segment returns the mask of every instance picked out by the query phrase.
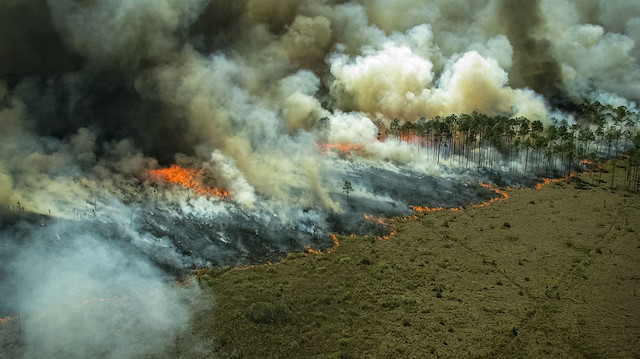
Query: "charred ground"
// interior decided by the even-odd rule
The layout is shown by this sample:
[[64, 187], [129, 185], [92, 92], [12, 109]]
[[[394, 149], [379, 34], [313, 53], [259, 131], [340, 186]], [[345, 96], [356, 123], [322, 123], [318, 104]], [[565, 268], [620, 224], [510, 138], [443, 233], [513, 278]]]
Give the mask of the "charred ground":
[[635, 298], [640, 290], [638, 270], [640, 219], [637, 196], [589, 174], [584, 174], [571, 181], [551, 183], [540, 190], [511, 190], [509, 199], [484, 208], [468, 208], [460, 212], [443, 211], [426, 213], [416, 220], [395, 221], [396, 236], [387, 241], [371, 237], [340, 237], [340, 245], [330, 254], [292, 254], [281, 263], [246, 269], [211, 269], [201, 271], [198, 277], [201, 285], [210, 287], [218, 302], [215, 310], [201, 312], [194, 321], [191, 332], [178, 341], [170, 356], [189, 354], [195, 342], [207, 342], [220, 357], [452, 357], [632, 357], [640, 353], [638, 322], [640, 317]]

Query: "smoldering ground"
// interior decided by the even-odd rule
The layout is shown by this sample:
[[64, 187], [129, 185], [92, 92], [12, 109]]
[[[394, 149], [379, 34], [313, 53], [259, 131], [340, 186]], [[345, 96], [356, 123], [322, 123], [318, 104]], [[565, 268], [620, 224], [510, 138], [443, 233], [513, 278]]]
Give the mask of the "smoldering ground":
[[[169, 339], [188, 322], [188, 309], [166, 284], [167, 274], [177, 275], [200, 265], [249, 263], [270, 260], [288, 251], [331, 246], [330, 231], [365, 233], [382, 229], [367, 224], [364, 215], [406, 215], [411, 205], [460, 206], [495, 195], [477, 184], [490, 178], [479, 168], [396, 140], [378, 141], [377, 119], [387, 126], [395, 117], [404, 122], [472, 111], [549, 122], [552, 116], [574, 119], [553, 106], [589, 99], [634, 108], [640, 92], [639, 47], [640, 11], [633, 1], [426, 1], [188, 0], [82, 1], [10, 0], [0, 3], [0, 202], [2, 206], [2, 276], [3, 316], [24, 312], [25, 356], [135, 356], [153, 352], [152, 346], [138, 346], [148, 337]], [[151, 180], [147, 172], [174, 164], [211, 173], [212, 183], [232, 192], [229, 199], [197, 195], [179, 186]], [[520, 158], [495, 165], [505, 182], [523, 183], [504, 169], [522, 168]], [[359, 146], [359, 154], [322, 150], [323, 143]], [[140, 295], [140, 286], [159, 294], [152, 309]], [[120, 298], [95, 310], [91, 302], [96, 298]], [[343, 187], [346, 180], [354, 185], [348, 199]], [[74, 305], [87, 299], [90, 311]], [[53, 333], [66, 340], [52, 341]]]

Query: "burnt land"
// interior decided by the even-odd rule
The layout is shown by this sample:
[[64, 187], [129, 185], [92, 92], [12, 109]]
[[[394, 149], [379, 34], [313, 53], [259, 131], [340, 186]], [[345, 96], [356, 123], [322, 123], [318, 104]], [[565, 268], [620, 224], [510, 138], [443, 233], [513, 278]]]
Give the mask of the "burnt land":
[[169, 356], [208, 357], [213, 353], [230, 358], [297, 357], [361, 358], [365, 357], [434, 358], [484, 357], [499, 358], [527, 357], [604, 358], [631, 358], [640, 355], [640, 203], [638, 194], [629, 193], [622, 186], [612, 189], [607, 175], [582, 174], [570, 181], [552, 183], [537, 190], [524, 189], [510, 190], [508, 199], [486, 207], [418, 214], [418, 219], [393, 221], [397, 234], [390, 239], [339, 236], [340, 244], [329, 254], [292, 254], [280, 263], [241, 269], [215, 268], [201, 271], [198, 280], [203, 287], [210, 288], [213, 307], [197, 314], [190, 330], [177, 341]]

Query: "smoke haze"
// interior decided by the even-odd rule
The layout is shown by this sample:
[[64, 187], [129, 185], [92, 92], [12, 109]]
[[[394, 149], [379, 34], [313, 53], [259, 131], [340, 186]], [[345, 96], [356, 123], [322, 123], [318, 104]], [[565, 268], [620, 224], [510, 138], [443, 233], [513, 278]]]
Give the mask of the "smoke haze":
[[[585, 98], [635, 110], [640, 94], [640, 8], [635, 1], [379, 0], [340, 1], [278, 0], [6, 0], [0, 3], [0, 250], [3, 262], [0, 266], [1, 317], [24, 313], [25, 357], [133, 357], [160, 352], [189, 322], [189, 309], [166, 279], [211, 264], [238, 265], [275, 259], [288, 251], [331, 246], [330, 231], [383, 235], [363, 221], [363, 213], [385, 216], [409, 214], [411, 205], [461, 206], [493, 196], [476, 182], [487, 178], [472, 164], [469, 171], [459, 158], [435, 159], [432, 153], [391, 138], [381, 142], [378, 123], [427, 121], [435, 117], [474, 112], [550, 122], [552, 116], [572, 119], [556, 106], [580, 102]], [[204, 196], [149, 176], [150, 171], [174, 164], [200, 171], [201, 180], [231, 192], [229, 197]], [[353, 183], [353, 194], [344, 194], [344, 181]], [[332, 145], [350, 146], [348, 151], [333, 151]]]

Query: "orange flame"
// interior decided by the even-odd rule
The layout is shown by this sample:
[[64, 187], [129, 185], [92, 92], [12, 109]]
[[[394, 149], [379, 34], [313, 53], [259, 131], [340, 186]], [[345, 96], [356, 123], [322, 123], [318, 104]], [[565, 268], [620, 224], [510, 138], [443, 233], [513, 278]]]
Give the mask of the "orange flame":
[[[337, 247], [339, 246], [339, 241], [336, 235], [332, 233], [329, 233], [331, 237], [334, 244], [334, 245], [333, 249], [328, 249], [327, 252], [329, 254]], [[310, 245], [307, 245], [305, 249], [307, 253], [314, 254], [323, 254], [322, 250], [318, 250], [312, 249]]]
[[[474, 208], [479, 208], [487, 206], [492, 204], [496, 202], [506, 200], [509, 196], [507, 192], [498, 188], [493, 187], [491, 184], [486, 184], [482, 182], [478, 182], [480, 186], [486, 188], [495, 193], [499, 195], [499, 197], [495, 197], [483, 202], [470, 205]], [[441, 207], [413, 206], [412, 206], [412, 209], [417, 212], [434, 212], [446, 210], [454, 212], [460, 211], [464, 208], [460, 207], [447, 208]], [[508, 186], [507, 189], [511, 189]]]
[[426, 206], [412, 206], [412, 209], [418, 212], [433, 212], [440, 211], [444, 210], [444, 207], [435, 207], [431, 208]]
[[382, 225], [386, 225], [386, 220], [383, 218], [372, 215], [366, 214], [364, 214], [364, 218], [369, 221]]
[[570, 179], [575, 176], [575, 172], [572, 172], [567, 175], [561, 178], [552, 179], [546, 178], [543, 179], [543, 182], [539, 183], [537, 183], [535, 187], [537, 189], [535, 190], [539, 190], [543, 187], [552, 183], [555, 183], [569, 180]]
[[379, 239], [383, 240], [387, 240], [391, 238], [392, 237], [397, 234], [397, 232], [394, 227], [394, 229], [386, 236], [378, 237]]
[[472, 205], [473, 208], [478, 208], [487, 206], [499, 201], [507, 200], [509, 196], [508, 193], [498, 188], [494, 188], [491, 184], [484, 184], [483, 182], [479, 182], [480, 186], [481, 186], [490, 190], [499, 195], [501, 197], [495, 197], [481, 203]]
[[338, 239], [336, 235], [332, 233], [330, 233], [330, 237], [331, 236], [335, 246], [337, 247], [340, 244]]
[[202, 195], [209, 196], [230, 197], [231, 192], [208, 186], [202, 183], [203, 171], [199, 170], [182, 168], [181, 166], [173, 165], [169, 168], [148, 171], [150, 174], [165, 182], [179, 184], [194, 191], [196, 193]]
[[[383, 226], [388, 226], [387, 220], [385, 218], [374, 216], [375, 215], [364, 214], [364, 218], [367, 220]], [[392, 226], [392, 230], [388, 235], [384, 236], [378, 236], [378, 239], [383, 240], [387, 240], [396, 234], [396, 230]], [[389, 220], [393, 222], [393, 219]]]
[[537, 190], [541, 189], [542, 187], [547, 185], [551, 183], [552, 180], [548, 178], [544, 178], [542, 183], [537, 183], [535, 187], [536, 187]]
[[3, 318], [0, 318], [0, 323], [5, 323], [9, 321], [13, 320], [13, 318], [8, 316], [7, 316]]
[[341, 144], [343, 143], [323, 143], [317, 145], [322, 149], [326, 151], [335, 150], [345, 153], [349, 153], [353, 151], [360, 151], [364, 149], [364, 145], [355, 143]]
[[323, 253], [322, 250], [315, 250], [313, 249], [309, 246], [307, 246], [306, 249], [307, 252], [311, 254], [319, 254]]
[[[601, 163], [594, 163], [586, 159], [580, 162], [586, 165], [586, 169], [585, 173], [591, 173], [595, 171], [601, 171], [603, 168], [603, 164]], [[628, 158], [630, 156], [625, 156], [625, 158]]]

